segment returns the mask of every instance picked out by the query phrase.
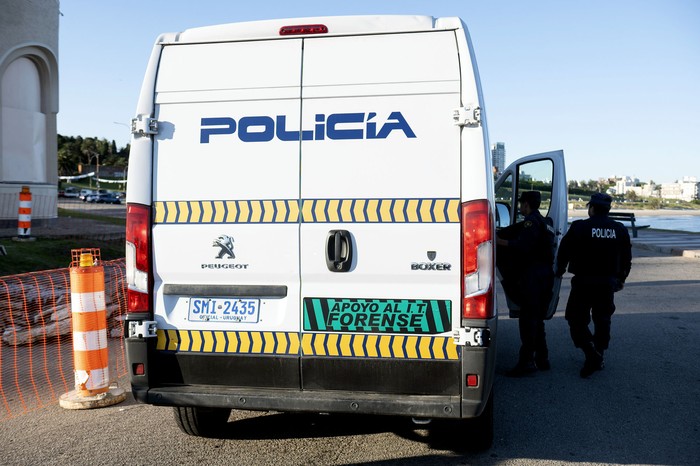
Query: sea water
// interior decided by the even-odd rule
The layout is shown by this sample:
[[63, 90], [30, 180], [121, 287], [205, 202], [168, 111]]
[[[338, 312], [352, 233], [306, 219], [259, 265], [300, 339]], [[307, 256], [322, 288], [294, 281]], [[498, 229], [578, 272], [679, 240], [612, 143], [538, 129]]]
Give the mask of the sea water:
[[[654, 215], [650, 216], [638, 215], [635, 216], [635, 225], [640, 226], [649, 225], [650, 228], [657, 229], [679, 231], [700, 233], [700, 215], [676, 214], [671, 215]], [[582, 219], [587, 217], [569, 217], [569, 222]], [[620, 222], [629, 227], [631, 222]]]
[[[650, 228], [659, 229], [680, 231], [693, 232], [700, 232], [700, 216], [696, 215], [680, 215], [656, 216], [644, 216], [642, 215], [636, 216], [636, 225], [650, 225]], [[630, 222], [622, 222], [627, 224]]]

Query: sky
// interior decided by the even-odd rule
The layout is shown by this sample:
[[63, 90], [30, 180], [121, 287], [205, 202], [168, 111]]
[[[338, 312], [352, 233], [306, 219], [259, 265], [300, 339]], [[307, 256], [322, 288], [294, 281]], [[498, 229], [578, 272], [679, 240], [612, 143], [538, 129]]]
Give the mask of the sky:
[[254, 2], [219, 0], [61, 0], [59, 26], [59, 135], [103, 138], [115, 141], [120, 148], [129, 143], [129, 122], [135, 115], [137, 99], [152, 46], [161, 33], [232, 22], [298, 17], [377, 14], [417, 14], [437, 17], [458, 16], [466, 22], [476, 53], [488, 119], [490, 143], [505, 142], [507, 164], [524, 155], [564, 149], [568, 180], [587, 180], [613, 176], [630, 176], [644, 182], [673, 182], [689, 175], [700, 179], [700, 0], [591, 0], [585, 1], [539, 0], [425, 0], [385, 0], [321, 1], [261, 0]]

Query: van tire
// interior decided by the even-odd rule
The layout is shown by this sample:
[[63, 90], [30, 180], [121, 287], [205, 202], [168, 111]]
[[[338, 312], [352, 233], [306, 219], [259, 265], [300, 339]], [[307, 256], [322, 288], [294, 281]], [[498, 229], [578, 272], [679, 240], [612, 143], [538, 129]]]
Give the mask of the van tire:
[[174, 407], [174, 416], [177, 424], [181, 431], [189, 435], [203, 437], [221, 436], [224, 426], [226, 425], [231, 413], [231, 409], [227, 408], [182, 407]]
[[434, 420], [428, 427], [430, 434], [432, 447], [438, 449], [447, 449], [462, 453], [470, 453], [483, 452], [489, 450], [493, 444], [494, 433], [493, 388], [482, 412], [478, 417], [467, 419], [442, 419]]
[[465, 421], [465, 428], [469, 445], [466, 447], [472, 451], [486, 451], [492, 447], [494, 435], [494, 401], [493, 403], [494, 394], [492, 389], [487, 402], [480, 416]]

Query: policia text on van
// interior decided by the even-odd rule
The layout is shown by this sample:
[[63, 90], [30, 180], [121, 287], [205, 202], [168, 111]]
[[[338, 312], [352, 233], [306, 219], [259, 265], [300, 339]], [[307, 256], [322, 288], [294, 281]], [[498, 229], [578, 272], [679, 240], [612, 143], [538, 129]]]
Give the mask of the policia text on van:
[[[478, 447], [490, 446], [493, 430], [493, 388], [497, 332], [494, 290], [494, 189], [483, 104], [474, 57], [465, 26], [459, 19], [412, 16], [378, 16], [275, 20], [200, 28], [159, 36], [150, 57], [133, 124], [127, 202], [127, 259], [128, 303], [126, 347], [134, 396], [141, 402], [174, 407], [179, 428], [193, 435], [216, 435], [233, 409], [355, 413], [450, 419], [465, 428], [463, 441]], [[559, 165], [560, 159], [550, 154], [539, 158]], [[514, 221], [512, 208], [500, 221]]]
[[279, 140], [297, 142], [301, 141], [331, 139], [335, 140], [356, 139], [385, 139], [395, 130], [402, 131], [406, 137], [415, 138], [416, 136], [400, 112], [396, 111], [390, 114], [386, 122], [378, 128], [376, 121], [370, 121], [377, 116], [377, 112], [362, 113], [330, 114], [332, 115], [316, 114], [314, 120], [314, 130], [287, 130], [287, 117], [283, 115], [278, 115], [274, 118], [267, 116], [251, 116], [243, 117], [237, 122], [231, 117], [204, 118], [201, 121], [200, 142], [204, 144], [209, 143], [211, 135], [232, 135], [236, 133], [241, 142], [265, 142], [272, 141], [275, 137]]

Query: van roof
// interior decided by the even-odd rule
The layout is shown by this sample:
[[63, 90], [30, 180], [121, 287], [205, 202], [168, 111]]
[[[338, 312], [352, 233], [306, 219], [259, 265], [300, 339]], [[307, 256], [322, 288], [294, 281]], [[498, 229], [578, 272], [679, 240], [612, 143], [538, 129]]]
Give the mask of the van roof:
[[460, 27], [461, 21], [457, 18], [443, 18], [437, 19], [430, 16], [388, 15], [377, 15], [373, 16], [333, 16], [268, 20], [234, 23], [188, 29], [178, 34], [164, 34], [159, 41], [181, 43], [214, 42], [235, 40], [280, 38], [280, 28], [287, 26], [310, 25], [324, 24], [328, 29], [327, 35], [340, 35], [364, 33], [383, 33], [425, 31], [435, 29], [454, 29]]

